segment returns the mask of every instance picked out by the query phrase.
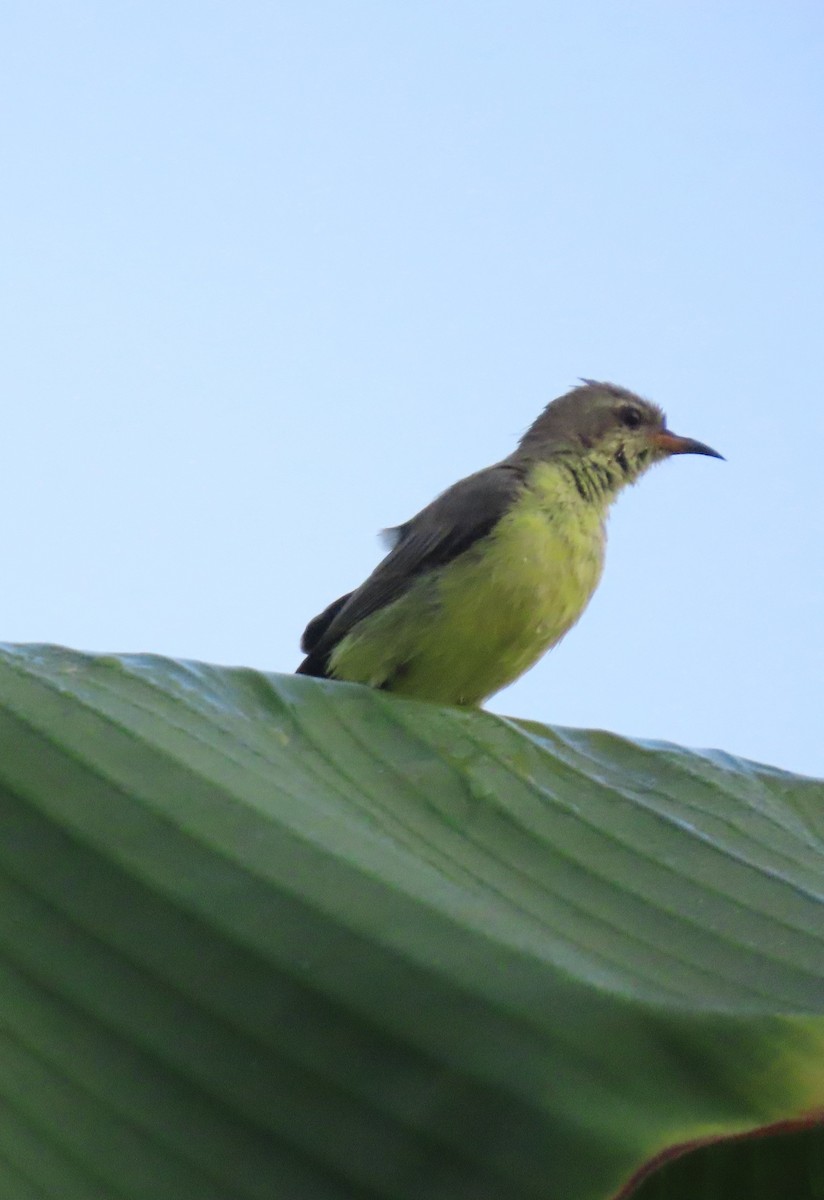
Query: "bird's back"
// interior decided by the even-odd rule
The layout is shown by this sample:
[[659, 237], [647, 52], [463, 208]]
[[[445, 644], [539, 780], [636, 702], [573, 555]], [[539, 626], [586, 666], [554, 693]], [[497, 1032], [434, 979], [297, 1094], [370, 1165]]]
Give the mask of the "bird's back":
[[562, 638], [580, 616], [599, 580], [603, 561], [603, 513], [580, 498], [572, 482], [557, 465], [536, 464], [517, 500], [485, 536], [445, 567], [422, 574], [402, 596], [354, 628], [332, 651], [329, 662], [334, 677], [362, 682], [410, 696], [462, 705], [477, 704], [515, 679]]

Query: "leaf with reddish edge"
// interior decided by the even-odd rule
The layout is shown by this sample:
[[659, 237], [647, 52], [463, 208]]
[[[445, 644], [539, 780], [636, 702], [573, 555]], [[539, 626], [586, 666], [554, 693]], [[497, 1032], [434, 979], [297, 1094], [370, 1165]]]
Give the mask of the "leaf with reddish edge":
[[[0, 1173], [62, 1200], [407, 1200], [602, 1200], [656, 1187], [655, 1166], [680, 1200], [678, 1169], [707, 1156], [701, 1199], [732, 1194], [716, 1164], [724, 1151], [776, 1146], [824, 1107], [824, 789], [820, 783], [731, 758], [403, 700], [356, 686], [143, 657], [95, 657], [50, 647], [6, 647], [0, 654]], [[747, 1200], [786, 1200], [755, 1181]]]

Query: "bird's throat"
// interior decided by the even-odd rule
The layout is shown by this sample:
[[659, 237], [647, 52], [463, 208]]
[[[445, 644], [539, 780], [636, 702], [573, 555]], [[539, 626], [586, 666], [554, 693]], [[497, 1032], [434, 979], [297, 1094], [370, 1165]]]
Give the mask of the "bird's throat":
[[645, 453], [632, 455], [626, 447], [619, 445], [610, 453], [591, 451], [585, 454], [565, 454], [557, 456], [551, 465], [564, 475], [576, 492], [581, 501], [597, 508], [604, 513], [623, 487], [634, 482], [649, 464], [649, 456]]

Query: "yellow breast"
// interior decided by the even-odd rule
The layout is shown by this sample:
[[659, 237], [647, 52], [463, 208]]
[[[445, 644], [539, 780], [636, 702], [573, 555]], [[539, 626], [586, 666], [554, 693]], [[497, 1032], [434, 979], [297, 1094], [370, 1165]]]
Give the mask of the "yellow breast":
[[535, 468], [521, 497], [488, 536], [440, 570], [420, 577], [402, 598], [367, 619], [336, 650], [331, 661], [339, 678], [356, 679], [408, 695], [449, 703], [477, 704], [515, 679], [560, 640], [581, 615], [598, 582], [602, 568], [604, 545], [603, 509], [583, 500], [560, 467], [543, 463]]

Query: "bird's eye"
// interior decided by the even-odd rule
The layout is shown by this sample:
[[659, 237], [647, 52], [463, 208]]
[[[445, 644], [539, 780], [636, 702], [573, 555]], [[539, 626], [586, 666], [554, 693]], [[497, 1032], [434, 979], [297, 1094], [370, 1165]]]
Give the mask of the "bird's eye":
[[631, 405], [621, 407], [618, 411], [618, 418], [621, 424], [625, 427], [633, 430], [639, 428], [643, 422], [643, 415], [639, 409]]

